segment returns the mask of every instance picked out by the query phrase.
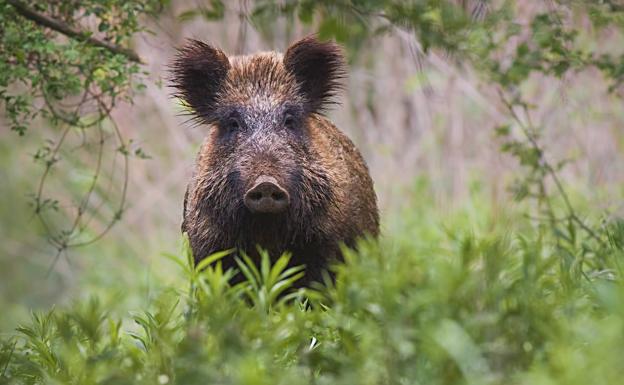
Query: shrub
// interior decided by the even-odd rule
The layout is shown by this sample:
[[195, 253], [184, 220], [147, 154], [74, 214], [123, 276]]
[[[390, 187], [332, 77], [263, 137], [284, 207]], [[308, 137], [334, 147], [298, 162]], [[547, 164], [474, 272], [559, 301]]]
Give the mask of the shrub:
[[606, 269], [596, 270], [581, 261], [565, 262], [570, 254], [582, 256], [588, 253], [560, 246], [558, 239], [529, 226], [526, 220], [510, 226], [512, 216], [501, 222], [465, 220], [467, 211], [441, 226], [438, 219], [419, 214], [419, 220], [406, 220], [389, 227], [392, 232], [378, 242], [362, 241], [357, 252], [347, 250], [345, 264], [335, 266], [337, 277], [335, 284], [287, 293], [291, 284], [302, 275], [300, 269], [285, 269], [288, 255], [270, 264], [266, 255], [258, 267], [247, 259], [239, 259], [239, 267], [249, 280], [233, 287], [228, 284], [232, 271], [223, 271], [218, 261], [229, 253], [225, 252], [194, 268], [188, 246], [184, 258], [169, 256], [180, 268], [187, 284], [182, 288], [164, 288], [144, 310], [124, 319], [118, 319], [96, 299], [32, 316], [32, 320], [3, 341], [0, 350], [0, 376], [2, 383], [13, 384], [296, 384], [525, 384], [616, 384], [624, 375], [624, 289], [620, 280], [624, 235], [624, 223], [618, 221], [604, 226], [605, 245], [595, 245]]

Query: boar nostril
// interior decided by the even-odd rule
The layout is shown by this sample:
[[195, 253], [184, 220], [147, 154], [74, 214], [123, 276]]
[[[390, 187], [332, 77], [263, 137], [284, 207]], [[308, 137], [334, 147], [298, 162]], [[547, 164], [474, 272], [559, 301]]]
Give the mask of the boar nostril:
[[281, 187], [275, 178], [264, 176], [260, 176], [255, 182], [254, 186], [246, 192], [244, 199], [245, 206], [251, 211], [255, 213], [278, 213], [283, 211], [289, 206], [289, 196], [287, 191]]
[[254, 191], [249, 194], [249, 198], [252, 200], [258, 200], [262, 199], [263, 196], [261, 192], [257, 191]]
[[283, 200], [287, 197], [281, 192], [274, 192], [271, 196], [274, 200], [279, 201], [279, 200]]

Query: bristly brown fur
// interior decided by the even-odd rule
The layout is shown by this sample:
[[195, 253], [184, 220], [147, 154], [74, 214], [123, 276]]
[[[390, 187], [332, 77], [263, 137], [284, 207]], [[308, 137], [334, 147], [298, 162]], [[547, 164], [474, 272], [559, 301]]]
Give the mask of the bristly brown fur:
[[333, 42], [321, 42], [312, 35], [293, 44], [284, 55], [271, 52], [247, 56], [237, 56], [229, 58], [220, 50], [200, 41], [191, 40], [179, 50], [171, 69], [171, 85], [178, 91], [173, 95], [185, 101], [194, 111], [197, 119], [205, 123], [212, 123], [216, 118], [214, 113], [221, 106], [237, 100], [250, 100], [256, 96], [262, 95], [268, 98], [280, 98], [275, 103], [288, 99], [296, 99], [304, 101], [305, 110], [309, 113], [322, 113], [331, 105], [336, 103], [335, 98], [343, 88], [343, 80], [346, 75], [344, 59], [340, 47]]
[[[373, 185], [365, 163], [355, 145], [321, 113], [340, 89], [344, 71], [344, 61], [338, 46], [308, 37], [292, 45], [284, 55], [270, 51], [253, 55], [228, 57], [219, 50], [195, 40], [181, 50], [173, 64], [173, 83], [179, 94], [195, 111], [199, 119], [211, 127], [197, 158], [196, 168], [185, 195], [182, 231], [187, 231], [196, 262], [217, 251], [234, 247], [254, 258], [258, 257], [256, 246], [262, 247], [274, 258], [287, 251], [293, 252], [292, 265], [306, 265], [306, 276], [297, 285], [305, 285], [322, 279], [322, 273], [332, 261], [341, 260], [340, 243], [354, 248], [357, 238], [366, 235], [377, 236], [379, 232], [379, 219]], [[261, 176], [270, 176], [289, 194], [290, 202], [285, 211], [275, 214], [260, 214], [250, 211], [243, 198]], [[223, 268], [236, 268], [234, 258], [222, 259]]]
[[284, 64], [287, 70], [294, 74], [300, 85], [300, 90], [306, 97], [308, 101], [308, 111], [320, 113], [327, 107], [335, 102], [335, 97], [343, 88], [343, 80], [346, 76], [345, 63], [341, 48], [332, 42], [321, 42], [314, 36], [309, 36], [297, 42], [288, 48], [284, 56]]
[[248, 56], [238, 56], [231, 58], [232, 67], [224, 84], [221, 101], [221, 105], [229, 105], [233, 103], [248, 104], [264, 103], [275, 106], [287, 100], [295, 102], [302, 102], [303, 100], [294, 76], [286, 70], [283, 64], [281, 55], [273, 52], [266, 52]]
[[213, 112], [219, 97], [219, 93], [225, 80], [230, 67], [229, 59], [222, 51], [198, 40], [190, 40], [178, 53], [172, 65], [171, 74], [171, 86], [177, 90], [175, 96], [185, 101], [194, 111], [198, 119], [207, 123], [214, 120]]

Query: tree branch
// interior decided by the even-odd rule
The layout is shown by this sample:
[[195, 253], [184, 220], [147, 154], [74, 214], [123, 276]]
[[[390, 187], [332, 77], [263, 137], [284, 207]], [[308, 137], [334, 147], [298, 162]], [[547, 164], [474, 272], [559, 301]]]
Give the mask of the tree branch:
[[83, 41], [95, 46], [104, 48], [113, 53], [123, 55], [133, 62], [143, 63], [140, 57], [133, 51], [93, 37], [86, 33], [75, 29], [59, 21], [42, 14], [31, 8], [18, 0], [7, 0], [8, 3], [13, 6], [20, 15], [40, 25], [51, 29], [76, 40]]

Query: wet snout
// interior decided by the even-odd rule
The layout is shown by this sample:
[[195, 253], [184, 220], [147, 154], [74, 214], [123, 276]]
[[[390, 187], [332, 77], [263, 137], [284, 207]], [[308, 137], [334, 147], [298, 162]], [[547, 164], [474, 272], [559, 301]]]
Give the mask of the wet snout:
[[244, 203], [247, 208], [254, 213], [279, 213], [284, 211], [290, 203], [290, 197], [287, 191], [281, 187], [275, 178], [263, 175], [257, 178], [253, 186], [245, 194], [244, 199]]

